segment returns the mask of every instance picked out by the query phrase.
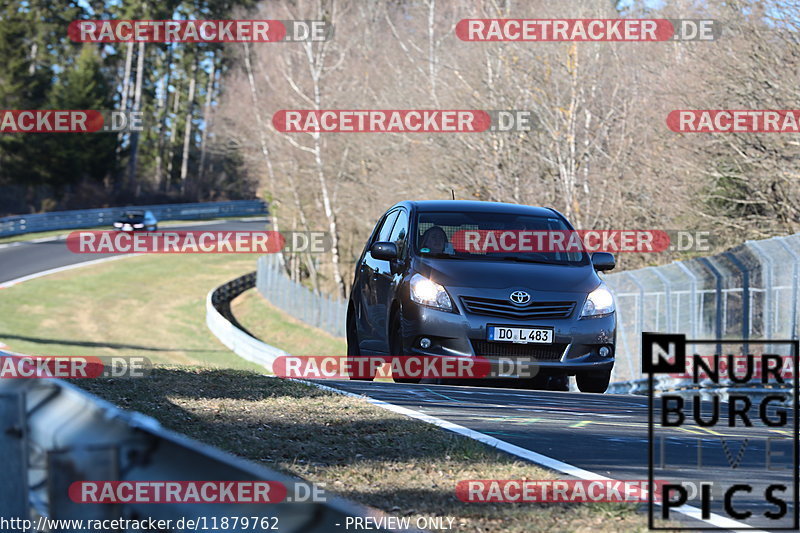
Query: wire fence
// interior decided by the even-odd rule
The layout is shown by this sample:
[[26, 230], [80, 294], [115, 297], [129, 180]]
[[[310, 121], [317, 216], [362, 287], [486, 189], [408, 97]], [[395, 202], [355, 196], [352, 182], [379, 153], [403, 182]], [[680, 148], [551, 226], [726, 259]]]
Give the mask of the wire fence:
[[261, 294], [274, 305], [296, 318], [308, 324], [321, 329], [335, 336], [345, 337], [346, 308], [347, 304], [345, 300], [315, 293], [300, 283], [289, 278], [286, 274], [280, 254], [270, 254], [259, 258], [257, 265], [256, 287]]
[[[614, 381], [641, 379], [641, 335], [642, 331], [681, 333], [692, 339], [794, 340], [798, 338], [798, 283], [800, 279], [800, 234], [747, 242], [721, 254], [676, 262], [671, 264], [605, 275], [605, 280], [616, 296], [618, 313], [617, 359]], [[770, 352], [789, 356], [788, 345], [766, 344]]]
[[[618, 321], [617, 344], [617, 358], [612, 381], [625, 381], [641, 378], [641, 332], [646, 331], [684, 334], [690, 339], [767, 339], [782, 340], [798, 338], [798, 304], [800, 273], [800, 234], [747, 242], [721, 254], [676, 262], [666, 265], [604, 275], [604, 279], [616, 297]], [[317, 294], [287, 276], [281, 264], [280, 256], [276, 254], [259, 258], [256, 285], [261, 294], [275, 305], [298, 319], [338, 336], [345, 336], [346, 301]], [[788, 355], [788, 346], [776, 344], [765, 346], [773, 353]]]

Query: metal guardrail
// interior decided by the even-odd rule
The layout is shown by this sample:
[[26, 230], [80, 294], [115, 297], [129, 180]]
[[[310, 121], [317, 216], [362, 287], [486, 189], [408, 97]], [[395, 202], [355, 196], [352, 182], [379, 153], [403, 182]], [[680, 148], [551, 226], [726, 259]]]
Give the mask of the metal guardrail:
[[210, 331], [227, 347], [242, 358], [260, 365], [271, 371], [273, 363], [277, 357], [288, 355], [288, 353], [267, 344], [255, 338], [239, 325], [230, 312], [230, 301], [241, 293], [255, 286], [255, 271], [235, 279], [209, 292], [206, 299], [206, 323]]
[[[202, 504], [170, 503], [154, 504], [130, 503], [108, 505], [75, 503], [67, 496], [72, 482], [91, 480], [114, 481], [210, 481], [276, 481], [285, 484], [289, 495], [307, 493], [308, 483], [271, 470], [163, 428], [156, 420], [136, 412], [125, 411], [70, 384], [56, 379], [0, 379], [0, 448], [3, 452], [4, 474], [0, 478], [0, 518], [37, 520], [41, 517], [52, 519], [142, 519], [150, 517], [155, 520], [204, 519], [209, 524], [224, 517], [278, 517], [281, 532], [325, 532], [340, 531], [348, 516], [379, 516], [372, 509], [329, 495], [326, 502], [296, 501], [269, 504], [228, 503]], [[64, 527], [58, 531], [65, 533], [88, 530]], [[249, 531], [253, 529], [232, 528], [228, 531]], [[0, 358], [11, 355], [0, 351]], [[174, 526], [171, 531], [184, 531]]]
[[[688, 399], [694, 399], [699, 391], [699, 397], [704, 400], [711, 400], [714, 396], [719, 397], [721, 402], [728, 402], [728, 396], [732, 393], [746, 396], [753, 400], [760, 399], [768, 395], [779, 393], [788, 394], [788, 398], [783, 404], [790, 407], [793, 402], [794, 389], [790, 386], [777, 386], [771, 387], [756, 383], [736, 385], [731, 383], [709, 384], [709, 387], [702, 388], [688, 380], [679, 381], [667, 376], [655, 376], [654, 381], [655, 393], [668, 392], [673, 395], [683, 396]], [[647, 378], [611, 383], [606, 393], [615, 394], [624, 394], [645, 395], [649, 394], [649, 383]]]
[[0, 237], [43, 231], [109, 226], [126, 210], [150, 210], [158, 220], [191, 220], [211, 218], [259, 215], [267, 213], [267, 204], [262, 200], [243, 200], [239, 201], [151, 205], [65, 211], [4, 217], [0, 218]]

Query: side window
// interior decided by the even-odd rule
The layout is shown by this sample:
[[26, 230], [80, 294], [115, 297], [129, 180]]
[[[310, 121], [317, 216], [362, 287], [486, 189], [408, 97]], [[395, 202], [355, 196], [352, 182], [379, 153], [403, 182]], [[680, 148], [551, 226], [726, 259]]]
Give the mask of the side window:
[[408, 231], [408, 215], [404, 210], [400, 210], [399, 215], [390, 236], [389, 236], [388, 240], [395, 243], [400, 257], [404, 255]]
[[389, 214], [385, 218], [381, 227], [377, 233], [376, 238], [374, 242], [384, 241], [389, 241], [390, 239], [391, 232], [398, 215], [398, 211], [394, 211]]

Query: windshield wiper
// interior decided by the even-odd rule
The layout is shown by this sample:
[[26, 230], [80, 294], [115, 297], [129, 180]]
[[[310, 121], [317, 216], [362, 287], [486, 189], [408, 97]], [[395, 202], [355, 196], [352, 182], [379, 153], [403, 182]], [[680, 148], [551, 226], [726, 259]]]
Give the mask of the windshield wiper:
[[542, 264], [555, 265], [564, 264], [560, 262], [546, 261], [530, 258], [519, 256], [504, 256], [502, 260], [510, 261], [531, 263]]
[[419, 255], [424, 258], [428, 257], [433, 258], [461, 259], [465, 259], [461, 256], [453, 255], [443, 252], [424, 252]]

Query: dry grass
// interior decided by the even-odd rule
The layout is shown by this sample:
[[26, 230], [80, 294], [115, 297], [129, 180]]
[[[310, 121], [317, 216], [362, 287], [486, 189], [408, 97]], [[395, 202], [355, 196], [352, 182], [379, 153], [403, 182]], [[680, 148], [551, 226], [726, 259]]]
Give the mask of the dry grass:
[[255, 336], [265, 342], [295, 355], [344, 355], [346, 351], [346, 343], [344, 339], [335, 337], [320, 329], [311, 327], [279, 310], [262, 297], [256, 290], [249, 290], [234, 300], [231, 308], [238, 321], [243, 325]]

